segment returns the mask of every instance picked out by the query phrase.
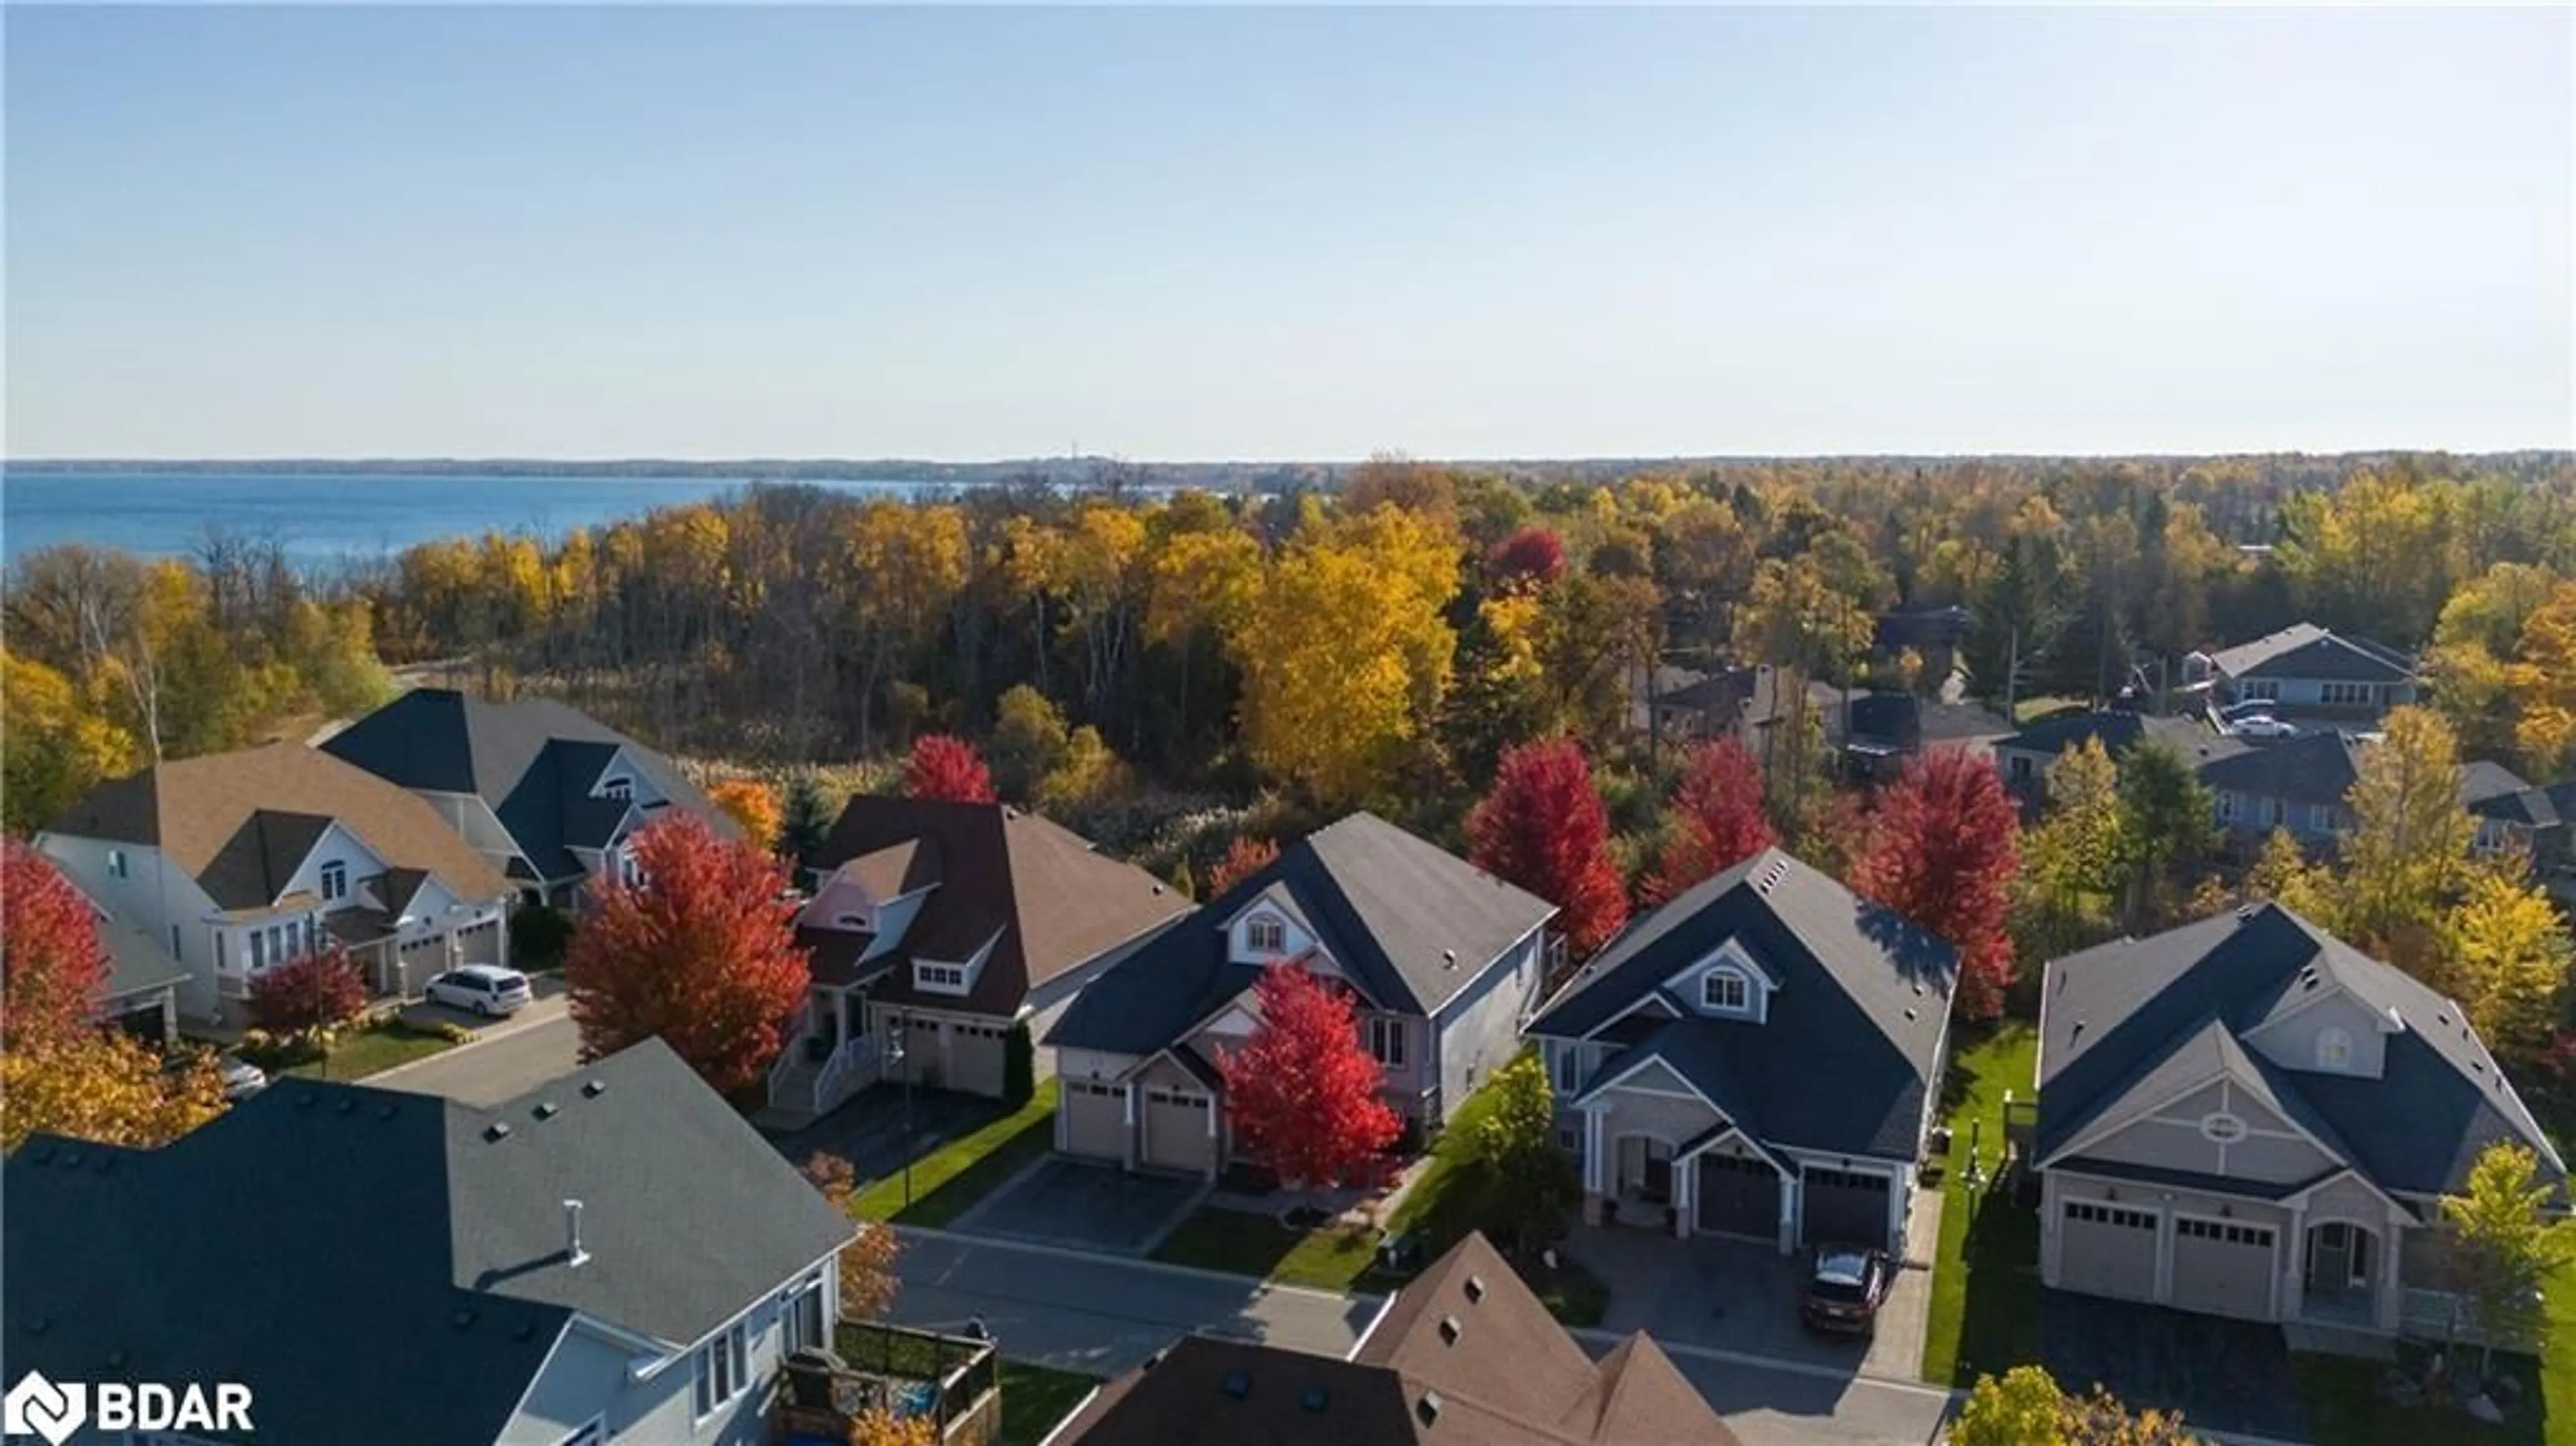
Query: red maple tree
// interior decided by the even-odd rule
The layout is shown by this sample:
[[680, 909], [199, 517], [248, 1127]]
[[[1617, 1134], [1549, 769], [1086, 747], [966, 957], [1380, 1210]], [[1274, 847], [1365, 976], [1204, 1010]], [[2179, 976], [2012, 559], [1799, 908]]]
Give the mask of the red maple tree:
[[1233, 840], [1226, 853], [1210, 870], [1207, 882], [1207, 897], [1214, 898], [1275, 861], [1279, 855], [1279, 848], [1274, 841], [1239, 835]]
[[702, 820], [676, 811], [636, 833], [631, 846], [643, 879], [634, 885], [604, 873], [590, 883], [593, 913], [575, 935], [565, 968], [566, 993], [587, 1062], [657, 1034], [716, 1090], [729, 1094], [760, 1080], [782, 1046], [791, 1015], [804, 1003], [810, 979], [808, 958], [794, 940], [791, 911], [779, 901], [789, 885], [784, 864], [745, 841], [721, 839]]
[[1401, 1121], [1379, 1097], [1383, 1070], [1361, 1045], [1349, 992], [1292, 962], [1270, 966], [1255, 985], [1260, 1022], [1241, 1050], [1218, 1050], [1216, 1064], [1226, 1088], [1226, 1106], [1239, 1152], [1292, 1187], [1323, 1189], [1341, 1184], [1398, 1138]]
[[1504, 587], [1545, 585], [1561, 579], [1569, 566], [1562, 543], [1554, 532], [1543, 526], [1531, 524], [1520, 528], [1494, 547], [1487, 558], [1487, 570], [1497, 584]]
[[93, 1027], [93, 1003], [109, 977], [111, 967], [98, 933], [97, 915], [90, 902], [40, 851], [13, 837], [5, 842], [5, 861], [0, 861], [0, 1012], [0, 1044], [12, 1051], [45, 1047]]
[[1757, 760], [1739, 740], [1725, 737], [1694, 746], [1675, 798], [1676, 826], [1643, 890], [1648, 903], [1662, 903], [1770, 846], [1776, 840], [1765, 812], [1762, 774]]
[[996, 801], [997, 796], [986, 765], [977, 750], [964, 739], [945, 733], [924, 735], [915, 741], [906, 764], [905, 793], [915, 799], [987, 803]]
[[1990, 758], [1952, 748], [1930, 750], [1909, 763], [1899, 780], [1882, 791], [1870, 816], [1870, 833], [1855, 865], [1855, 885], [1865, 894], [1954, 945], [1961, 956], [1956, 1001], [1972, 1019], [1998, 1017], [2013, 976], [2013, 949], [2005, 924], [2018, 863], [2018, 814]]
[[1628, 901], [1608, 849], [1608, 819], [1581, 748], [1572, 739], [1518, 745], [1502, 753], [1492, 790], [1467, 818], [1471, 860], [1482, 868], [1558, 906], [1557, 922], [1576, 957], [1588, 955], [1615, 935], [1627, 920]]
[[312, 1029], [335, 1027], [357, 1016], [366, 1004], [366, 987], [362, 976], [343, 945], [334, 941], [320, 949], [306, 952], [254, 975], [249, 986], [249, 1009], [259, 1026], [274, 1033], [290, 1034]]

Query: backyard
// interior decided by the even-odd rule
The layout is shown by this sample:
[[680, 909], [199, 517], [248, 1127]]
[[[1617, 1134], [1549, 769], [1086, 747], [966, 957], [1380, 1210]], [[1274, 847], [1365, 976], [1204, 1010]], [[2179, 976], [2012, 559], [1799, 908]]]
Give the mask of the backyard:
[[[1944, 1205], [1922, 1367], [1922, 1378], [1937, 1384], [1970, 1384], [1976, 1376], [2039, 1360], [2037, 1218], [1994, 1187], [2004, 1155], [2004, 1103], [2007, 1090], [2017, 1099], [2031, 1098], [2037, 1035], [2026, 1023], [2010, 1022], [1957, 1040], [1946, 1086], [1952, 1142], [1944, 1173]], [[1972, 1139], [1988, 1179], [1982, 1187], [1970, 1179]]]
[[936, 1228], [947, 1226], [985, 1196], [1051, 1151], [1058, 1084], [1052, 1077], [1040, 1083], [1028, 1103], [913, 1161], [908, 1178], [901, 1170], [869, 1184], [857, 1197], [856, 1208], [863, 1219]]

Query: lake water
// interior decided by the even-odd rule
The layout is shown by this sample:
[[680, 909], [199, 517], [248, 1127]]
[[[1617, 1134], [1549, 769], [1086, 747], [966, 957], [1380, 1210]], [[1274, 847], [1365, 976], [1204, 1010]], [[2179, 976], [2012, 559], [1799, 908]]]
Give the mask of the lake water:
[[[739, 490], [746, 480], [717, 477], [610, 477], [174, 472], [46, 471], [0, 470], [0, 554], [9, 559], [52, 544], [79, 542], [147, 555], [186, 554], [210, 525], [257, 536], [275, 534], [298, 562], [317, 564], [394, 552], [425, 539], [493, 530], [531, 532], [548, 537], [666, 505], [700, 500]], [[813, 486], [862, 494], [912, 496], [938, 485], [897, 479], [814, 481]]]

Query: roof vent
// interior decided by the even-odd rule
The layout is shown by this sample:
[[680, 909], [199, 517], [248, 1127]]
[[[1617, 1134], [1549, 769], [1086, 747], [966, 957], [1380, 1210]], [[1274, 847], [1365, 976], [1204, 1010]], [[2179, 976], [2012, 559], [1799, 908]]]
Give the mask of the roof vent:
[[1425, 1427], [1436, 1423], [1444, 1403], [1439, 1393], [1435, 1390], [1426, 1390], [1417, 1404], [1416, 1412], [1417, 1418]]
[[122, 1349], [113, 1349], [107, 1353], [106, 1364], [112, 1370], [122, 1370], [129, 1358], [128, 1352]]
[[536, 1333], [536, 1327], [534, 1321], [522, 1321], [513, 1333], [513, 1338], [518, 1341], [525, 1342], [532, 1340]]
[[1914, 1022], [1918, 1019], [1918, 1011], [1911, 1007], [1904, 1009], [1904, 1017], [1909, 1023]]
[[390, 1100], [378, 1106], [376, 1113], [378, 1120], [391, 1120], [397, 1114], [397, 1105]]
[[1321, 1413], [1326, 1410], [1329, 1398], [1326, 1388], [1319, 1386], [1309, 1386], [1301, 1393], [1300, 1404], [1303, 1409], [1312, 1413]]
[[2255, 911], [2253, 904], [2239, 906], [2235, 913], [2235, 917], [2241, 922], [2250, 920]]
[[581, 1225], [584, 1206], [580, 1199], [567, 1199], [562, 1202], [566, 1218], [567, 1240], [567, 1265], [571, 1268], [577, 1268], [588, 1262], [591, 1257], [583, 1247], [581, 1237]]
[[1462, 1336], [1463, 1328], [1455, 1316], [1444, 1316], [1439, 1324], [1438, 1330], [1444, 1344], [1455, 1345]]
[[1229, 1374], [1223, 1384], [1223, 1391], [1230, 1397], [1240, 1400], [1248, 1397], [1252, 1382], [1248, 1373], [1238, 1370]]
[[489, 1125], [483, 1133], [484, 1138], [489, 1142], [497, 1142], [507, 1138], [511, 1132], [510, 1126], [505, 1122], [496, 1121]]
[[67, 1149], [61, 1153], [61, 1164], [67, 1168], [77, 1168], [81, 1162], [82, 1154], [76, 1149]]
[[1481, 1275], [1470, 1274], [1467, 1278], [1464, 1287], [1467, 1298], [1472, 1302], [1480, 1302], [1487, 1291]]
[[584, 1082], [581, 1091], [585, 1098], [596, 1098], [605, 1093], [607, 1086], [604, 1081], [595, 1078]]
[[309, 1108], [315, 1103], [315, 1096], [308, 1092], [298, 1093], [294, 1101], [296, 1108]]
[[112, 1172], [116, 1164], [116, 1157], [112, 1154], [102, 1154], [98, 1159], [95, 1166], [96, 1173], [105, 1174]]
[[451, 1325], [460, 1330], [470, 1327], [476, 1319], [475, 1312], [469, 1308], [456, 1310], [451, 1317]]
[[43, 1314], [36, 1314], [25, 1321], [24, 1328], [29, 1335], [41, 1335], [50, 1329], [51, 1318]]
[[351, 1095], [343, 1094], [335, 1102], [334, 1108], [337, 1113], [344, 1114], [352, 1113], [355, 1107], [356, 1101]]
[[2073, 1026], [2070, 1032], [2069, 1039], [2070, 1045], [2080, 1039], [2086, 1027], [2085, 1021], [2079, 1019]]
[[544, 1101], [539, 1103], [534, 1107], [532, 1112], [535, 1118], [542, 1121], [549, 1120], [560, 1112], [560, 1107], [552, 1101]]
[[1444, 968], [1453, 969], [1457, 967], [1457, 953], [1454, 949], [1443, 949], [1443, 960]]
[[1163, 1350], [1158, 1349], [1146, 1358], [1141, 1369], [1150, 1370], [1160, 1364], [1164, 1358], [1165, 1354]]

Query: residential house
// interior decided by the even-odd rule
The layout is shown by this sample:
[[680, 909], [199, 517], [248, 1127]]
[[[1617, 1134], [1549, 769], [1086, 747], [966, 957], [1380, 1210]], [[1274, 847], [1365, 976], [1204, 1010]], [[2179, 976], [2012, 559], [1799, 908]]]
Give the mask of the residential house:
[[248, 1387], [254, 1439], [284, 1445], [362, 1441], [374, 1446], [586, 1446], [611, 1440], [717, 1446], [766, 1444], [769, 1386], [786, 1351], [830, 1342], [838, 1310], [837, 1263], [853, 1227], [658, 1039], [637, 1045], [491, 1109], [363, 1085], [284, 1080], [167, 1147], [142, 1151], [36, 1135], [0, 1166], [10, 1307], [0, 1330], [10, 1368], [77, 1382], [108, 1376]]
[[[1008, 805], [864, 796], [853, 797], [814, 857], [816, 883], [797, 924], [812, 965], [811, 999], [770, 1079], [771, 1104], [785, 1111], [821, 1113], [879, 1078], [909, 1078], [923, 1085], [995, 1097], [1004, 1093], [1010, 1036], [1023, 1025], [1034, 1040], [1111, 961], [1190, 907], [1188, 899], [1141, 869], [1097, 852], [1090, 842], [1046, 818]], [[1033, 1060], [1032, 1078], [1044, 1076], [1047, 1061]]]
[[1258, 1028], [1255, 985], [1269, 967], [1302, 967], [1347, 986], [1356, 999], [1360, 1040], [1384, 1070], [1383, 1097], [1417, 1131], [1444, 1124], [1461, 1100], [1519, 1050], [1518, 1023], [1536, 999], [1552, 949], [1545, 928], [1556, 908], [1372, 814], [1356, 812], [1291, 844], [1272, 862], [1147, 941], [1100, 975], [1044, 1037], [1063, 1085], [1055, 1141], [1065, 1153], [1127, 1166], [1215, 1175], [1232, 1154], [1216, 1058]]
[[1739, 1440], [1652, 1339], [1640, 1330], [1595, 1360], [1555, 1319], [1490, 1243], [1473, 1233], [1399, 1291], [1346, 1360], [1230, 1338], [1188, 1335], [1141, 1367], [1105, 1384], [1045, 1441], [1045, 1446], [1166, 1446], [1187, 1441], [1234, 1446], [1401, 1446], [1454, 1441], [1494, 1446], [1739, 1446]]
[[[2230, 747], [2222, 739], [2197, 770], [2201, 783], [2211, 791], [2217, 820], [2238, 853], [2254, 852], [2275, 828], [2286, 829], [2312, 852], [2331, 851], [2354, 823], [2347, 796], [2359, 778], [2365, 743], [2341, 732], [2315, 732], [2272, 743]], [[2532, 787], [2500, 764], [2479, 760], [2459, 768], [2460, 798], [2477, 825], [2472, 847], [2489, 857], [2517, 850], [2545, 859], [2559, 842], [2560, 818], [2548, 790]]]
[[2335, 633], [2304, 622], [2252, 641], [2212, 652], [2194, 652], [2184, 658], [2185, 683], [2206, 685], [2213, 700], [2220, 705], [2262, 700], [2276, 704], [2275, 715], [2286, 720], [2330, 720], [2366, 727], [2395, 707], [2416, 702], [2422, 682], [2414, 661], [2395, 650], [2368, 639]]
[[2031, 812], [2045, 802], [2045, 773], [2066, 751], [2079, 750], [2097, 739], [2115, 760], [2143, 741], [2153, 740], [2171, 747], [2192, 767], [2240, 752], [2248, 747], [2241, 739], [2216, 733], [2197, 719], [2114, 710], [2061, 712], [2035, 721], [1992, 744], [1997, 765], [2007, 785]]
[[1966, 607], [1954, 606], [1879, 614], [1873, 623], [1872, 660], [1883, 665], [1898, 663], [1909, 651], [1922, 662], [1922, 676], [1938, 681], [1949, 678], [1958, 669], [1958, 655], [1973, 628], [1974, 616]]
[[108, 932], [112, 951], [136, 928], [165, 948], [185, 976], [176, 987], [177, 1008], [190, 1020], [242, 1022], [251, 981], [266, 970], [333, 940], [345, 946], [375, 993], [404, 997], [458, 962], [507, 962], [506, 916], [513, 892], [500, 874], [423, 801], [376, 776], [322, 752], [283, 742], [254, 750], [170, 762], [90, 789], [37, 837], [37, 846], [120, 926]]
[[2462, 1188], [2479, 1153], [2500, 1139], [2531, 1147], [2548, 1182], [2564, 1190], [2565, 1164], [2456, 1005], [2401, 971], [2358, 952], [2275, 903], [2199, 921], [2146, 939], [2123, 939], [2050, 962], [2043, 978], [2034, 1163], [2041, 1176], [2041, 1276], [2049, 1286], [2255, 1320], [2303, 1320], [2384, 1333], [2413, 1329], [2445, 1336], [2457, 1319], [2459, 1276], [2437, 1200]]
[[1544, 1006], [1526, 1030], [1540, 1044], [1557, 1094], [1559, 1139], [1581, 1166], [1586, 1218], [1772, 1241], [1781, 1252], [1830, 1241], [1902, 1249], [1918, 1167], [1938, 1111], [1957, 956], [1951, 946], [1777, 849], [1768, 849], [1690, 889], [1628, 928]]
[[739, 828], [665, 757], [565, 704], [543, 698], [498, 702], [444, 689], [414, 689], [323, 741], [324, 751], [411, 791], [434, 807], [443, 820], [534, 901], [563, 908], [578, 904], [583, 884], [596, 873], [634, 877], [629, 839], [645, 825], [673, 807], [695, 814], [723, 837], [739, 837]]
[[[1722, 668], [1709, 674], [1678, 677], [1652, 695], [1648, 725], [1659, 742], [1681, 745], [1740, 734], [1759, 672], [1751, 667]], [[1659, 674], [1682, 670], [1658, 669]]]
[[2461, 799], [2477, 824], [2473, 847], [2484, 856], [2519, 853], [2542, 863], [2553, 857], [2562, 841], [2564, 822], [2548, 790], [2529, 784], [2499, 763], [2477, 759], [2461, 766]]
[[178, 1039], [179, 993], [189, 976], [164, 944], [147, 927], [113, 915], [91, 899], [100, 942], [109, 960], [109, 974], [93, 1001], [98, 1017], [156, 1046], [168, 1047]]

